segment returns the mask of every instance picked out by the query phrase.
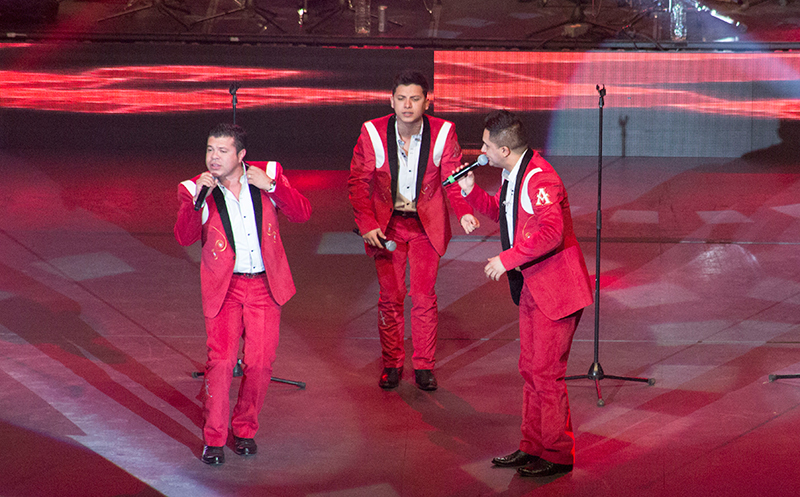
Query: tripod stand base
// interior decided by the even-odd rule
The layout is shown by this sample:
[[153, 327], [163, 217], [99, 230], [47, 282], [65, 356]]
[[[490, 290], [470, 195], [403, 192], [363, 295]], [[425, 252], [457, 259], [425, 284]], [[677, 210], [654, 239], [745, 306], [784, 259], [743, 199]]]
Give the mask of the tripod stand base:
[[[305, 389], [307, 383], [303, 382], [279, 378], [275, 377], [271, 377], [270, 380], [271, 381], [288, 384], [296, 386], [301, 389]], [[243, 360], [239, 359], [236, 364], [233, 371], [233, 377], [239, 377], [243, 376], [242, 361]], [[204, 377], [205, 372], [201, 371], [196, 371], [191, 373], [192, 378]]]
[[629, 377], [610, 375], [604, 374], [602, 367], [597, 361], [591, 365], [587, 375], [578, 375], [565, 377], [564, 380], [587, 379], [593, 380], [595, 383], [598, 399], [597, 403], [598, 407], [602, 407], [606, 404], [601, 395], [600, 380], [605, 379], [605, 378], [625, 381], [630, 381], [646, 383], [650, 386], [652, 386], [656, 383], [654, 378]]
[[769, 382], [774, 382], [775, 380], [782, 379], [800, 378], [800, 374], [789, 374], [783, 375], [771, 374], [768, 376]]

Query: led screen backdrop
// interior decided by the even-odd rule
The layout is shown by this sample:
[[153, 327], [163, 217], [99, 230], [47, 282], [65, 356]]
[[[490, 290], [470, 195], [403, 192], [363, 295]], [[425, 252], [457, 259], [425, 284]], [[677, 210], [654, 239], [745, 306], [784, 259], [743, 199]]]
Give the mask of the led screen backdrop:
[[418, 68], [434, 79], [434, 113], [455, 121], [464, 148], [479, 146], [483, 115], [491, 108], [508, 108], [523, 114], [530, 129], [532, 145], [551, 155], [591, 156], [597, 154], [599, 101], [596, 85], [604, 85], [604, 155], [735, 157], [797, 138], [800, 119], [800, 54], [791, 53], [499, 52], [390, 49], [338, 49], [225, 45], [101, 44], [0, 44], [0, 146], [6, 149], [85, 147], [102, 149], [197, 148], [212, 124], [232, 119], [231, 83], [237, 82], [237, 121], [251, 132], [250, 156], [300, 154], [321, 157], [314, 167], [345, 168], [361, 122], [389, 112], [388, 93], [393, 75], [404, 67]]
[[776, 144], [780, 141], [779, 130], [795, 130], [800, 121], [800, 53], [748, 54], [714, 53], [655, 53], [601, 52], [597, 53], [435, 52], [435, 83], [438, 111], [451, 117], [485, 113], [486, 108], [504, 108], [527, 114], [535, 145], [553, 155], [593, 155], [598, 153], [599, 97], [596, 86], [606, 87], [603, 110], [604, 154], [640, 156], [738, 157], [748, 152]]
[[347, 168], [353, 147], [363, 121], [390, 112], [389, 98], [393, 76], [405, 67], [417, 68], [433, 80], [433, 55], [432, 51], [263, 47], [238, 45], [127, 44], [0, 45], [0, 118], [2, 122], [1, 147], [13, 149], [81, 147], [114, 150], [192, 149], [203, 150], [207, 131], [218, 122], [233, 120], [231, 83], [238, 82], [236, 120], [249, 131], [248, 156], [254, 160], [274, 155], [313, 155], [338, 158], [337, 162], [314, 167]]

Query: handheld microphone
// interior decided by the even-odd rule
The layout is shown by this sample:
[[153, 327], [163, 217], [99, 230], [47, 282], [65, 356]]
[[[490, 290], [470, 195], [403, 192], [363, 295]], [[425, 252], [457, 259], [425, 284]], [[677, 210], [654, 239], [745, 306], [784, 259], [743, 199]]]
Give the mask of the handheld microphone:
[[470, 171], [475, 168], [484, 165], [488, 164], [488, 158], [485, 154], [481, 154], [477, 159], [475, 163], [462, 169], [448, 177], [444, 182], [443, 180], [442, 186], [445, 187], [456, 182]]
[[195, 203], [194, 208], [195, 211], [199, 211], [202, 206], [207, 194], [209, 187], [205, 185], [201, 187], [200, 193]]
[[[391, 252], [395, 250], [397, 246], [395, 241], [389, 240], [379, 237], [379, 240], [382, 246], [387, 250]], [[357, 235], [361, 236], [361, 232], [357, 227], [352, 230]]]
[[390, 252], [393, 252], [396, 248], [397, 246], [395, 241], [391, 240], [387, 240], [379, 237], [379, 240], [381, 244], [384, 248]]

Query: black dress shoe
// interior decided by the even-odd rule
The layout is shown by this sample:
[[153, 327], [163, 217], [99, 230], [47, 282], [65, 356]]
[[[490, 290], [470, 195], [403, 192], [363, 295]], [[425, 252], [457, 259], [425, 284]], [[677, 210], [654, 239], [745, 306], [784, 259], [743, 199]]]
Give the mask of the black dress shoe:
[[433, 374], [432, 370], [424, 369], [415, 370], [415, 378], [417, 386], [421, 389], [427, 391], [433, 391], [438, 388], [438, 384], [436, 379]]
[[402, 368], [394, 368], [388, 367], [383, 370], [379, 383], [379, 386], [384, 389], [391, 389], [396, 388], [399, 384], [402, 373]]
[[207, 464], [215, 465], [224, 463], [225, 459], [223, 448], [224, 447], [210, 446], [205, 445], [202, 456], [202, 461]]
[[492, 459], [492, 464], [499, 467], [513, 467], [526, 466], [539, 460], [538, 456], [531, 455], [519, 450], [518, 450], [506, 456], [498, 457]]
[[251, 455], [256, 454], [257, 450], [257, 445], [253, 438], [241, 438], [234, 436], [234, 452], [238, 455]]
[[573, 471], [573, 465], [556, 464], [542, 459], [540, 459], [529, 466], [518, 468], [517, 472], [522, 476], [527, 477], [544, 477], [567, 473]]

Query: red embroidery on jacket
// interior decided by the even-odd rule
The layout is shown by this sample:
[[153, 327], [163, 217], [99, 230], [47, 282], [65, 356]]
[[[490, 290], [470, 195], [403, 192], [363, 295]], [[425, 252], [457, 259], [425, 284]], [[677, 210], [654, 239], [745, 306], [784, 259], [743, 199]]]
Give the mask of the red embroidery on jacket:
[[219, 231], [215, 226], [211, 228], [218, 233], [219, 237], [214, 241], [211, 252], [214, 258], [214, 260], [218, 260], [219, 255], [216, 251], [223, 252], [227, 249], [227, 239], [225, 235]]

